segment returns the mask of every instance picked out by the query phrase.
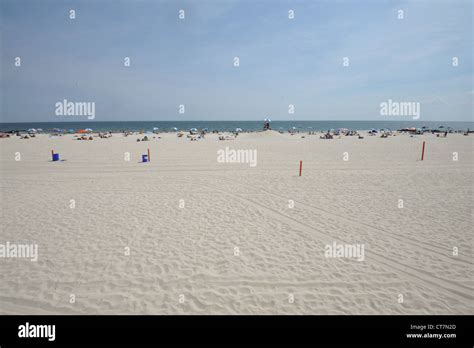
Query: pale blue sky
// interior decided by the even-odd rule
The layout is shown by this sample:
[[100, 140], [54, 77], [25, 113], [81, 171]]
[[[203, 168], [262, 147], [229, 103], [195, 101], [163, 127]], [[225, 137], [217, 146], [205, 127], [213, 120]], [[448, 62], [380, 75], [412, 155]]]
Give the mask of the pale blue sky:
[[[380, 103], [388, 100], [421, 102], [421, 120], [468, 121], [473, 119], [473, 72], [472, 53], [473, 33], [473, 1], [366, 1], [274, 1], [227, 0], [161, 1], [122, 0], [106, 1], [60, 1], [0, 0], [2, 44], [1, 51], [1, 122], [51, 121], [87, 121], [82, 117], [55, 116], [55, 102], [64, 100], [96, 102], [96, 121], [141, 120], [260, 120], [266, 116], [276, 120], [401, 120], [380, 115]], [[178, 20], [178, 9], [186, 10], [186, 20]], [[14, 67], [14, 57], [22, 57], [22, 67]], [[76, 9], [76, 20], [69, 20], [69, 9]], [[233, 67], [233, 56], [240, 57], [240, 68]], [[131, 67], [123, 67], [123, 58], [131, 57]], [[295, 104], [295, 115], [288, 114], [288, 104]], [[295, 10], [295, 19], [288, 20], [288, 9]], [[453, 56], [459, 57], [459, 67], [452, 67]], [[349, 67], [342, 67], [343, 56], [350, 59]], [[179, 104], [185, 104], [185, 114], [178, 114]], [[397, 19], [399, 8], [404, 11], [404, 20]]]

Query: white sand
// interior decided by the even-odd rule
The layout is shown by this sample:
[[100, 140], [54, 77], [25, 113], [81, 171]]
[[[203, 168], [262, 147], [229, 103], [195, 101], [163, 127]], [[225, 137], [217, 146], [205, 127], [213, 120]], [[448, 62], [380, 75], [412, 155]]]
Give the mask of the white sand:
[[[18, 138], [0, 139], [1, 153], [0, 167], [2, 194], [0, 243], [38, 243], [39, 258], [37, 262], [16, 258], [0, 258], [0, 314], [281, 314], [472, 314], [474, 309], [473, 230], [473, 136], [450, 135], [445, 139], [429, 135], [413, 137], [399, 135], [385, 139], [374, 137], [322, 140], [317, 137], [271, 133], [241, 134], [236, 141], [218, 141], [215, 135], [208, 135], [205, 140], [193, 142], [170, 133], [148, 142], [136, 142], [137, 136], [75, 141], [69, 136], [52, 138], [43, 135], [25, 141]], [[217, 163], [217, 150], [227, 147], [235, 149], [258, 149], [258, 165]], [[325, 258], [325, 245], [334, 243], [364, 243], [366, 259], [362, 262], [349, 258]], [[148, 146], [151, 150], [152, 163], [138, 163]], [[59, 153], [64, 162], [50, 162], [51, 148]], [[427, 142], [425, 162], [419, 161], [422, 140]], [[303, 177], [298, 177], [299, 160], [303, 160]], [[127, 151], [133, 155], [130, 163], [123, 160]], [[399, 198], [404, 200], [404, 209], [397, 208]], [[21, 161], [15, 161], [15, 152], [21, 152]], [[459, 161], [452, 161], [453, 152], [458, 152]], [[350, 161], [343, 161], [343, 154], [347, 150]], [[75, 199], [76, 208], [70, 209], [70, 199]], [[459, 256], [453, 256], [453, 247], [459, 248]], [[75, 294], [76, 303], [70, 303], [70, 294]], [[289, 208], [289, 199], [294, 201], [294, 209]], [[130, 247], [130, 256], [125, 255], [125, 247]], [[234, 255], [234, 247], [239, 247], [239, 256]], [[179, 207], [181, 198], [186, 206]], [[295, 302], [288, 301], [291, 293]]]

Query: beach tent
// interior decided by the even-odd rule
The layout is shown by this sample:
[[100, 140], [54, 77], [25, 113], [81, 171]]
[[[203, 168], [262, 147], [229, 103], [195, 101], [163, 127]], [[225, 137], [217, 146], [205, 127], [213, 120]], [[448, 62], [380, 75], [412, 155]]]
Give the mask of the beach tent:
[[189, 130], [190, 134], [197, 134], [198, 132], [199, 131], [195, 128], [192, 128]]
[[28, 133], [32, 133], [33, 134], [37, 133], [37, 130], [33, 128], [31, 128], [27, 130]]
[[237, 128], [236, 127], [235, 132], [242, 132], [243, 131], [242, 128]]
[[158, 133], [159, 132], [159, 128], [158, 127], [154, 127], [153, 129], [153, 133]]
[[173, 127], [170, 129], [174, 132], [177, 132], [178, 130], [178, 128], [174, 127]]

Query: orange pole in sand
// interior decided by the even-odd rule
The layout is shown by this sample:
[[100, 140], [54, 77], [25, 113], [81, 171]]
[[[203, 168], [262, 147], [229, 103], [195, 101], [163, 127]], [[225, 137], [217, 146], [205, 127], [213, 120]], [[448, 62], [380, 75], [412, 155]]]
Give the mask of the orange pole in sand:
[[301, 178], [302, 174], [302, 161], [300, 160], [299, 175]]
[[425, 141], [423, 141], [422, 150], [422, 154], [421, 159], [423, 162], [424, 158], [425, 146]]

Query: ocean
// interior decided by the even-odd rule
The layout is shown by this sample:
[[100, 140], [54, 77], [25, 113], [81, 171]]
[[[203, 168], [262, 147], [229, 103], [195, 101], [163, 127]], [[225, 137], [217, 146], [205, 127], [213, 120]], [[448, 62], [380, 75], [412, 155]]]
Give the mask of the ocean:
[[[90, 128], [94, 131], [106, 131], [119, 132], [124, 130], [129, 131], [152, 131], [155, 126], [162, 131], [171, 131], [174, 127], [180, 130], [188, 130], [195, 127], [199, 130], [206, 128], [210, 131], [216, 130], [223, 131], [233, 131], [237, 128], [241, 128], [244, 131], [261, 131], [263, 127], [263, 121], [118, 121], [108, 122], [90, 121], [88, 122], [41, 122], [19, 123], [0, 123], [0, 131], [24, 131], [31, 128], [40, 128], [45, 132], [52, 132], [54, 128], [76, 131], [80, 129]], [[455, 130], [461, 130], [474, 129], [474, 122], [430, 121], [423, 122], [421, 121], [271, 121], [271, 129], [276, 130], [287, 130], [293, 127], [301, 131], [324, 131], [332, 129], [345, 128], [356, 130], [385, 129], [397, 130], [397, 129], [413, 127], [418, 128], [425, 127], [429, 129], [436, 129], [442, 126], [445, 128], [450, 127]]]

